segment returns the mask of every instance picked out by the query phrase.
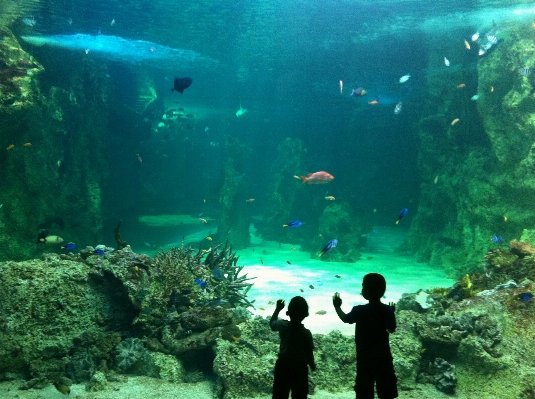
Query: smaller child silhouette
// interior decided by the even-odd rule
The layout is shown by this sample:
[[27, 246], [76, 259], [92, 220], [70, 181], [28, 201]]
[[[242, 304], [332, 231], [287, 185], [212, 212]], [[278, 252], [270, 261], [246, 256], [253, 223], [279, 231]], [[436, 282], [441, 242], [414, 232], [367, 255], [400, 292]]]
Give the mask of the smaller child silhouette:
[[292, 399], [306, 399], [308, 392], [308, 364], [314, 372], [316, 368], [313, 353], [313, 341], [311, 332], [303, 326], [302, 322], [304, 318], [308, 316], [308, 305], [305, 299], [299, 295], [291, 299], [286, 314], [290, 317], [290, 321], [284, 320], [278, 320], [279, 312], [284, 308], [285, 304], [284, 300], [279, 299], [276, 304], [276, 308], [270, 320], [270, 326], [273, 331], [278, 331], [280, 338], [280, 348], [274, 371], [273, 399], [288, 399], [290, 391], [292, 392]]
[[338, 292], [333, 295], [333, 304], [337, 314], [344, 323], [356, 323], [355, 332], [357, 372], [355, 390], [357, 399], [373, 399], [375, 382], [379, 399], [392, 399], [398, 397], [397, 384], [389, 342], [389, 334], [396, 330], [395, 307], [393, 303], [389, 305], [383, 304], [380, 300], [386, 289], [386, 282], [383, 276], [377, 273], [370, 273], [364, 276], [362, 286], [362, 296], [370, 302], [365, 305], [354, 306], [350, 312], [346, 314], [341, 310], [342, 300]]

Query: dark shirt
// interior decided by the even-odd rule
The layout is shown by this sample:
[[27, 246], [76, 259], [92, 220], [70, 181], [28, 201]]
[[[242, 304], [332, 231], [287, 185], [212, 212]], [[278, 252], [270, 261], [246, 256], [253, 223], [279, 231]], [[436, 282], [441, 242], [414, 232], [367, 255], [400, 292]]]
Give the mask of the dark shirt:
[[396, 328], [396, 322], [394, 310], [391, 306], [382, 303], [374, 304], [370, 304], [354, 306], [347, 316], [346, 322], [351, 324], [356, 322], [355, 333], [356, 348], [357, 352], [367, 349], [374, 350], [390, 350], [389, 343], [389, 331], [394, 332]]
[[296, 364], [313, 365], [314, 363], [313, 350], [313, 341], [311, 331], [305, 328], [303, 324], [293, 324], [286, 320], [280, 320], [270, 321], [270, 326], [273, 331], [279, 331], [280, 341], [279, 359]]

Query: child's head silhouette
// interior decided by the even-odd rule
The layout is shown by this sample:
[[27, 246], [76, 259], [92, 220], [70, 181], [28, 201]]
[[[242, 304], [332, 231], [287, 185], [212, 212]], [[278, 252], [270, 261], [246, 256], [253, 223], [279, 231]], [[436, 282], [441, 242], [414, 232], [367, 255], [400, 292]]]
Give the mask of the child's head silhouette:
[[386, 281], [384, 277], [380, 274], [376, 273], [370, 273], [364, 276], [362, 286], [362, 294], [365, 299], [370, 300], [377, 300], [381, 298], [384, 294], [386, 289]]
[[300, 322], [309, 315], [308, 309], [308, 305], [306, 301], [303, 297], [299, 296], [294, 296], [290, 301], [287, 312], [286, 312], [292, 321]]

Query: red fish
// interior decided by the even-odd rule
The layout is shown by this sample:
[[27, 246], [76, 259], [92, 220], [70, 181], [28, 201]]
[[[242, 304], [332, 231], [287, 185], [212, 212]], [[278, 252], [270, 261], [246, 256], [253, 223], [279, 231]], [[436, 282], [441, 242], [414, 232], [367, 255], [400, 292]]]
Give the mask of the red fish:
[[334, 179], [334, 176], [324, 171], [320, 171], [318, 172], [312, 173], [307, 176], [301, 176], [302, 182], [304, 184], [324, 184], [329, 182]]

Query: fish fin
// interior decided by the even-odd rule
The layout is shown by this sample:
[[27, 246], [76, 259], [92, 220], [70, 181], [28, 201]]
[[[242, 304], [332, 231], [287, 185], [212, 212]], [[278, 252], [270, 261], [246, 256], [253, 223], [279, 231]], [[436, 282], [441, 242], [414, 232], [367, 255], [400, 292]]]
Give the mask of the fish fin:
[[306, 184], [307, 180], [307, 177], [305, 176], [301, 176], [302, 182], [304, 184]]

